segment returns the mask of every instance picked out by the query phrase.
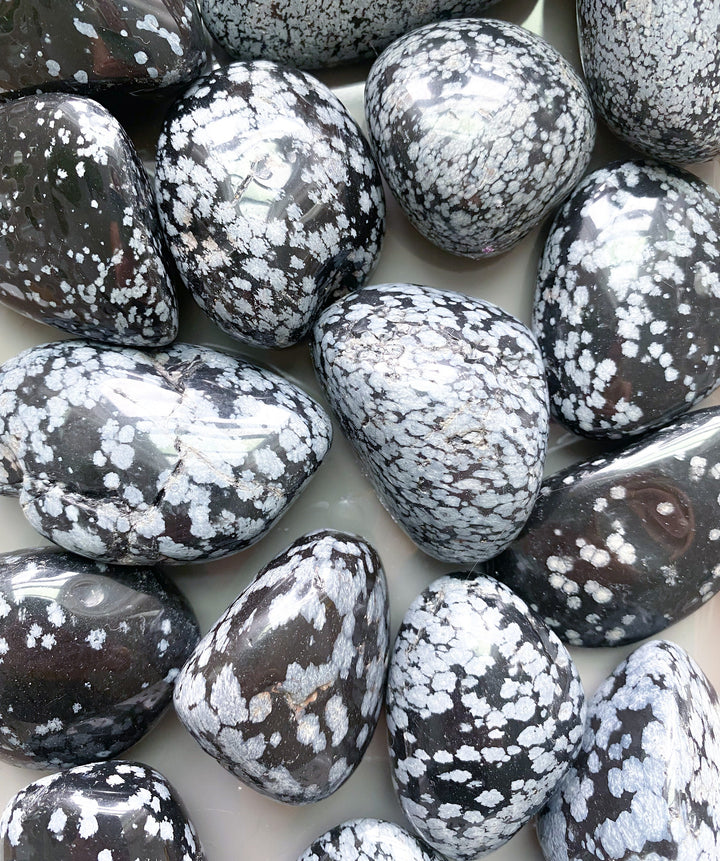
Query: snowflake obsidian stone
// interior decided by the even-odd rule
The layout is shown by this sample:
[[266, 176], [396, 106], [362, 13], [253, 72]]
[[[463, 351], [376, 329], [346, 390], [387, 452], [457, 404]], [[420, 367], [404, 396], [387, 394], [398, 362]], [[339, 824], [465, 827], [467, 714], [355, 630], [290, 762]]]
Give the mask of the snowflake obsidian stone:
[[363, 285], [375, 265], [384, 229], [384, 201], [380, 177], [369, 148], [358, 127], [334, 94], [310, 75], [266, 62], [234, 64], [198, 81], [171, 110], [158, 145], [156, 181], [157, 198], [162, 222], [181, 274], [201, 308], [225, 331], [244, 342], [271, 347], [286, 347], [306, 336], [318, 311], [333, 294], [340, 295]]
[[317, 838], [300, 857], [297, 861], [436, 861], [435, 856], [417, 840], [394, 823], [373, 819], [357, 819], [344, 822]]

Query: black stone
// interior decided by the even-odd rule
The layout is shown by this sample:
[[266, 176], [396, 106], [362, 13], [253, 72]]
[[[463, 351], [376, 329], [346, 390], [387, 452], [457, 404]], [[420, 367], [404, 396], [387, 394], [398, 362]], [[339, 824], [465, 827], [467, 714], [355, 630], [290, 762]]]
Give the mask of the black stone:
[[534, 509], [520, 536], [491, 564], [494, 575], [512, 587], [563, 640], [573, 645], [592, 646], [624, 645], [652, 635], [691, 613], [720, 590], [720, 407], [695, 412], [615, 453], [564, 469], [544, 482]]
[[365, 818], [346, 821], [318, 837], [300, 857], [297, 861], [436, 861], [436, 857], [429, 849], [399, 826], [394, 823], [376, 819]]

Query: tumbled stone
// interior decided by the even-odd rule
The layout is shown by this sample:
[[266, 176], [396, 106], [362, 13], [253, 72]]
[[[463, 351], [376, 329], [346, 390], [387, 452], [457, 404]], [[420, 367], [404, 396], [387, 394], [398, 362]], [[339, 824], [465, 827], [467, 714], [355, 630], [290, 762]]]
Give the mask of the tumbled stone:
[[584, 693], [572, 659], [563, 645], [509, 588], [490, 578], [462, 579], [462, 574], [437, 579], [412, 603], [401, 625], [391, 659], [386, 697], [393, 779], [403, 811], [422, 839], [450, 861], [470, 861], [501, 846], [515, 834], [546, 802], [573, 759], [582, 739], [585, 710]]
[[162, 223], [181, 275], [201, 308], [227, 333], [244, 342], [267, 347], [286, 347], [307, 336], [316, 315], [329, 298], [362, 286], [375, 266], [384, 230], [384, 200], [380, 176], [367, 143], [353, 119], [331, 91], [310, 75], [266, 62], [234, 64], [197, 81], [170, 112], [157, 148], [156, 194]]
[[300, 857], [297, 861], [435, 861], [435, 856], [423, 845], [395, 823], [374, 819], [365, 818], [347, 821], [328, 831], [316, 839]]
[[316, 370], [330, 403], [383, 504], [413, 540], [428, 554], [450, 562], [474, 562], [495, 555], [515, 537], [530, 513], [541, 483], [548, 431], [547, 395], [541, 360], [534, 338], [523, 324], [494, 305], [453, 292], [407, 284], [391, 284], [365, 288], [337, 302], [325, 311], [315, 326], [313, 351]]
[[178, 327], [178, 308], [173, 286], [161, 258], [162, 247], [151, 187], [134, 147], [116, 119], [98, 103], [78, 96], [51, 94], [28, 97], [0, 105], [0, 301], [17, 312], [75, 334], [123, 345], [163, 345], [175, 339]]
[[178, 677], [174, 699], [177, 715], [202, 747], [242, 781], [276, 800], [296, 804], [318, 801], [333, 793], [354, 772], [372, 737], [382, 704], [389, 643], [389, 611], [385, 576], [376, 552], [357, 536], [326, 530], [301, 537], [269, 563], [205, 635]]
[[31, 348], [0, 367], [0, 493], [17, 493], [24, 514], [36, 529], [63, 548], [97, 559], [124, 564], [190, 561], [228, 555], [258, 540], [286, 510], [320, 464], [330, 444], [331, 424], [323, 410], [297, 387], [276, 374], [210, 348], [181, 344], [153, 352], [116, 348], [77, 340]]
[[691, 613], [720, 590], [718, 546], [720, 539], [720, 407], [691, 414], [615, 453], [569, 467], [545, 480], [532, 515], [515, 541], [491, 563], [494, 575], [511, 587], [564, 640], [572, 645], [593, 646], [625, 645], [652, 635]]

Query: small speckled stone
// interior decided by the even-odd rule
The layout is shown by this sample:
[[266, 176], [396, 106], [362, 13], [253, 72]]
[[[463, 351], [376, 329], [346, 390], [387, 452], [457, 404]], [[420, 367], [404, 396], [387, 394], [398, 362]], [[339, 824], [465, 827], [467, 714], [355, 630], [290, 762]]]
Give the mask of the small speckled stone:
[[538, 821], [538, 835], [547, 861], [573, 861], [651, 859], [655, 861], [716, 861], [720, 854], [720, 708], [716, 693], [698, 665], [676, 644], [655, 640], [634, 651], [603, 684], [590, 703], [581, 752]]
[[178, 310], [174, 291], [161, 257], [161, 243], [150, 183], [129, 139], [116, 119], [98, 103], [78, 96], [51, 94], [28, 97], [0, 105], [0, 302], [31, 318], [79, 335], [126, 345], [159, 345], [171, 342], [178, 332]]
[[518, 533], [532, 509], [542, 478], [548, 431], [547, 395], [540, 354], [532, 335], [523, 324], [494, 305], [453, 292], [406, 284], [370, 286], [338, 301], [323, 313], [315, 328], [313, 349], [316, 369], [330, 403], [385, 507], [423, 551], [446, 561], [471, 563], [496, 555]]
[[120, 858], [145, 861], [206, 861], [195, 831], [175, 790], [159, 772], [141, 763], [114, 761], [83, 765], [45, 777], [28, 785], [10, 800], [0, 820], [0, 854], [4, 861], [115, 861]]
[[720, 407], [696, 412], [616, 453], [563, 470], [545, 481], [532, 514], [518, 538], [492, 564], [494, 574], [520, 595], [561, 638], [572, 645], [595, 646], [622, 645], [650, 636], [688, 615], [720, 590]]
[[0, 98], [32, 94], [39, 90], [62, 90], [90, 94], [120, 88], [130, 93], [153, 90], [192, 80], [206, 68], [209, 57], [209, 42], [194, 0], [104, 0], [98, 3], [87, 0], [17, 0], [5, 4], [0, 32]]
[[384, 230], [384, 202], [381, 181], [369, 147], [353, 119], [329, 89], [307, 74], [266, 62], [234, 64], [196, 82], [171, 111], [158, 144], [156, 194], [162, 223], [181, 275], [201, 308], [227, 333], [244, 342], [267, 347], [286, 347], [305, 337], [317, 313], [330, 297], [361, 287], [375, 266]]
[[546, 364], [552, 409], [557, 419], [577, 434], [620, 439], [665, 424], [697, 403], [720, 382], [718, 327], [720, 323], [720, 193], [687, 172], [639, 161], [612, 164], [588, 176], [557, 215], [547, 240], [539, 269], [533, 324]]
[[367, 818], [347, 821], [330, 830], [316, 839], [300, 857], [297, 861], [436, 861], [435, 856], [417, 840], [396, 824], [380, 820]]
[[388, 727], [394, 783], [405, 814], [422, 838], [450, 861], [470, 861], [503, 845], [543, 806], [570, 764], [581, 742], [586, 704], [580, 680], [569, 653], [556, 637], [509, 588], [486, 576], [466, 580], [457, 575], [437, 579], [414, 601], [401, 624], [391, 660], [387, 696]]
[[171, 702], [173, 680], [199, 640], [199, 628], [191, 608], [170, 581], [157, 571], [107, 566], [52, 549], [41, 548], [0, 555], [0, 758], [15, 765], [53, 769], [113, 757], [135, 743], [148, 731]]
[[0, 367], [0, 493], [17, 493], [24, 513], [35, 528], [58, 545], [85, 556], [123, 564], [190, 561], [228, 555], [258, 540], [281, 516], [318, 467], [330, 445], [331, 425], [323, 410], [301, 390], [274, 373], [212, 349], [180, 343], [155, 353], [109, 347], [81, 341], [67, 341], [29, 349]]
[[297, 804], [319, 801], [334, 792], [354, 771], [370, 742], [382, 704], [389, 643], [389, 611], [385, 576], [376, 552], [357, 536], [326, 530], [304, 535], [267, 565], [203, 638], [177, 679], [174, 701], [178, 716], [202, 747], [245, 783], [280, 801]]
[[577, 0], [580, 45], [584, 70], [592, 97], [600, 113], [614, 133], [644, 153], [666, 161], [683, 163], [706, 160], [720, 154], [720, 7], [715, 0], [686, 0], [680, 4], [673, 0]]
[[365, 90], [366, 112], [371, 142], [383, 174], [410, 221], [427, 239], [450, 252], [476, 258], [502, 253], [512, 247], [543, 220], [573, 189], [587, 166], [594, 143], [595, 123], [590, 98], [580, 77], [553, 47], [527, 30], [506, 22], [476, 19], [463, 19], [425, 26], [397, 40], [383, 52], [370, 71]]

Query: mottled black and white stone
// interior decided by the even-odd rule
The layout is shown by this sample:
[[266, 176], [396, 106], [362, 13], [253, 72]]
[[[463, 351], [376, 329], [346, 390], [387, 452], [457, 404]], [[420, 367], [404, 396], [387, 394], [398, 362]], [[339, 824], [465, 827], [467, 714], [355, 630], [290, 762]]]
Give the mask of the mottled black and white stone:
[[87, 0], [18, 0], [4, 5], [0, 30], [0, 99], [33, 94], [38, 91], [60, 90], [91, 94], [120, 89], [130, 93], [155, 90], [193, 80], [206, 69], [209, 59], [209, 42], [194, 0], [104, 0], [100, 3]]
[[300, 857], [297, 861], [436, 861], [436, 856], [406, 831], [395, 823], [374, 819], [365, 818], [347, 821], [328, 831], [316, 839]]
[[577, 8], [581, 54], [586, 79], [597, 110], [615, 134], [644, 153], [662, 160], [680, 163], [703, 161], [720, 154], [720, 7], [715, 0], [688, 0], [680, 4], [672, 0], [578, 0]]
[[162, 246], [151, 186], [133, 145], [116, 119], [100, 104], [79, 96], [49, 93], [0, 104], [0, 301], [21, 314], [79, 335], [129, 346], [164, 345], [176, 338], [179, 312], [173, 286], [161, 258]]
[[720, 193], [687, 172], [639, 160], [614, 164], [589, 174], [555, 218], [541, 260], [532, 322], [545, 360], [552, 409], [557, 419], [574, 432], [595, 437], [622, 438], [662, 425], [689, 409], [720, 383], [720, 343], [717, 336], [720, 314]]
[[523, 324], [494, 305], [453, 292], [406, 284], [391, 284], [365, 288], [328, 307], [315, 326], [313, 347], [316, 370], [330, 403], [383, 504], [413, 540], [428, 554], [453, 563], [471, 563], [498, 554], [518, 533], [532, 509], [542, 478], [548, 431], [547, 394], [541, 359], [534, 338]]
[[282, 62], [294, 67], [309, 68], [327, 67], [364, 58], [373, 58], [394, 39], [429, 22], [440, 19], [479, 14], [498, 0], [311, 0], [307, 2], [260, 0], [251, 4], [235, 0], [200, 0], [202, 16], [213, 35], [230, 54], [241, 60], [260, 58]]
[[173, 584], [158, 571], [108, 566], [53, 549], [39, 548], [0, 555], [0, 759], [23, 767], [55, 769], [115, 757], [145, 735], [171, 702], [174, 679], [199, 640], [199, 626], [190, 606]]
[[300, 804], [319, 801], [337, 790], [358, 765], [372, 737], [382, 705], [389, 646], [389, 609], [385, 576], [375, 550], [357, 536], [326, 530], [305, 535], [272, 560], [211, 628], [178, 676], [174, 698], [177, 715], [200, 745], [222, 765], [253, 788], [282, 802]]
[[450, 861], [470, 861], [503, 845], [544, 805], [575, 755], [582, 738], [586, 705], [578, 673], [566, 648], [508, 587], [486, 576], [465, 580], [461, 574], [437, 579], [412, 603], [401, 625], [391, 659], [387, 695], [387, 712], [393, 779], [403, 811], [422, 839]]
[[716, 861], [720, 856], [720, 712], [717, 695], [700, 668], [678, 645], [654, 640], [639, 648], [611, 674], [591, 701], [581, 751], [538, 821], [538, 836], [547, 861], [591, 861], [595, 859], [622, 861]]
[[511, 587], [563, 640], [573, 645], [592, 646], [621, 645], [643, 639], [686, 617], [720, 590], [720, 407], [692, 413], [620, 451], [566, 469], [546, 479], [531, 516], [516, 540], [491, 563], [494, 575]]
[[299, 388], [274, 373], [210, 348], [179, 343], [152, 353], [79, 341], [67, 341], [29, 349], [0, 367], [0, 493], [17, 494], [24, 514], [36, 529], [58, 545], [87, 557], [123, 564], [192, 561], [228, 555], [258, 540], [285, 511], [318, 467], [330, 445], [331, 425], [324, 411]]
[[156, 193], [161, 220], [180, 273], [201, 308], [228, 334], [247, 343], [268, 347], [287, 347], [307, 335], [317, 313], [330, 297], [361, 287], [376, 264], [384, 231], [384, 199], [380, 177], [368, 144], [350, 114], [328, 88], [307, 74], [267, 62], [236, 63], [197, 81], [168, 115], [157, 149]]
[[125, 859], [152, 861], [206, 861], [194, 827], [179, 797], [163, 775], [146, 765], [135, 762], [112, 761], [83, 765], [45, 777], [28, 785], [10, 800], [0, 820], [0, 856], [5, 861], [118, 861]]
[[594, 141], [595, 123], [591, 102], [584, 84], [566, 60], [544, 40], [517, 25], [493, 20], [462, 19], [425, 26], [399, 39], [386, 49], [371, 68], [364, 92], [369, 137], [385, 179], [411, 222], [427, 239], [449, 252], [476, 258], [502, 253], [513, 246], [535, 227], [569, 194], [587, 168]]

